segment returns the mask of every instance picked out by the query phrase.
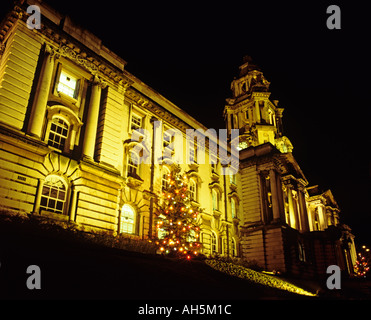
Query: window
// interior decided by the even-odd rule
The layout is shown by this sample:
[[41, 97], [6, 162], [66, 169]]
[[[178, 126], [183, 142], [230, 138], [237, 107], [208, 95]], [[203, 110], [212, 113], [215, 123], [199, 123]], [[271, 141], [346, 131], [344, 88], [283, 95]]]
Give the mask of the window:
[[214, 233], [212, 233], [211, 238], [211, 250], [212, 254], [216, 253], [217, 251], [217, 239]]
[[197, 201], [197, 186], [196, 182], [192, 179], [190, 179], [189, 187], [190, 195], [190, 199], [196, 201]]
[[162, 176], [162, 192], [163, 192], [168, 189], [169, 185], [169, 175], [170, 173], [168, 169], [166, 168], [164, 168], [164, 172]]
[[231, 210], [232, 218], [237, 218], [236, 200], [233, 198], [231, 198]]
[[64, 207], [66, 199], [66, 193], [67, 189], [62, 179], [56, 176], [50, 176], [46, 178], [42, 191], [42, 194], [40, 202], [40, 209], [59, 214], [64, 214]]
[[212, 190], [212, 202], [213, 210], [219, 210], [219, 194], [217, 190], [213, 189]]
[[216, 151], [214, 150], [210, 150], [210, 165], [211, 163], [212, 172], [217, 173], [217, 165], [218, 161]]
[[122, 207], [121, 213], [120, 226], [120, 233], [124, 233], [133, 234], [135, 233], [135, 211], [130, 205], [126, 204]]
[[48, 140], [48, 145], [53, 147], [62, 151], [64, 150], [65, 143], [67, 139], [69, 127], [65, 121], [59, 118], [54, 118], [51, 123]]
[[298, 255], [299, 261], [305, 262], [306, 260], [305, 251], [304, 244], [302, 242], [298, 241]]
[[128, 157], [127, 172], [127, 176], [131, 176], [134, 177], [138, 176], [139, 166], [139, 158], [137, 154], [133, 152], [130, 152]]
[[235, 239], [232, 236], [231, 241], [231, 251], [230, 253], [232, 257], [236, 257], [237, 256], [236, 243]]
[[231, 184], [237, 185], [236, 184], [236, 175], [235, 174], [231, 174], [229, 175], [230, 183]]
[[72, 98], [76, 99], [78, 94], [78, 88], [79, 80], [75, 77], [68, 73], [64, 70], [62, 70], [60, 74], [57, 90], [57, 91], [62, 93]]
[[207, 232], [202, 233], [202, 243], [203, 253], [206, 254], [213, 254], [217, 253], [217, 239], [214, 233], [212, 232]]
[[197, 163], [196, 150], [196, 148], [193, 137], [189, 140], [189, 163], [194, 164], [192, 163]]
[[131, 130], [137, 130], [141, 128], [142, 126], [142, 118], [139, 116], [135, 114], [132, 114], [131, 123]]
[[172, 136], [169, 132], [165, 131], [164, 130], [163, 137], [163, 147], [165, 148], [169, 147], [172, 142]]

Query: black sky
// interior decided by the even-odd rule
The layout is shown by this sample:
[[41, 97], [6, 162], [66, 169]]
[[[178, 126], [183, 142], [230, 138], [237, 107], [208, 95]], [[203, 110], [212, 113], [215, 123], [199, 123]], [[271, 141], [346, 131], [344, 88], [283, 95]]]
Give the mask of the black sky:
[[[201, 122], [211, 128], [223, 128], [222, 112], [226, 98], [230, 97], [230, 84], [237, 72], [244, 55], [250, 55], [256, 64], [260, 66], [271, 85], [272, 98], [280, 101], [280, 106], [284, 108], [284, 129], [294, 146], [294, 154], [311, 185], [320, 184], [324, 190], [331, 188], [341, 209], [342, 221], [352, 228], [358, 243], [371, 243], [368, 232], [371, 221], [371, 199], [370, 114], [369, 88], [370, 82], [369, 39], [370, 29], [367, 10], [364, 2], [352, 1], [343, 2], [311, 1], [197, 1], [93, 1], [49, 0], [48, 3], [61, 12], [70, 15], [75, 22], [98, 36], [106, 46], [128, 62], [126, 69]], [[326, 26], [327, 15], [326, 10], [330, 4], [337, 4], [341, 10], [341, 30], [328, 30]]]

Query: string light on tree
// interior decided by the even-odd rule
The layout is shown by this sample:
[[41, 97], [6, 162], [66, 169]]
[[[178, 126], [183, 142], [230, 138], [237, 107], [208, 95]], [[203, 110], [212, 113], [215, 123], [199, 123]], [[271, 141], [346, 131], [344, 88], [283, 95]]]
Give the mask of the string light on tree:
[[354, 270], [357, 277], [366, 277], [366, 275], [370, 269], [369, 265], [370, 259], [370, 249], [365, 246], [362, 246], [361, 250], [359, 250], [356, 262], [356, 265], [354, 266]]
[[156, 221], [157, 233], [157, 238], [155, 242], [159, 247], [160, 252], [173, 256], [184, 258], [189, 260], [200, 253], [201, 245], [199, 238], [200, 228], [198, 222], [198, 217], [200, 212], [198, 208], [192, 204], [189, 194], [188, 183], [188, 177], [184, 174], [180, 174], [180, 166], [174, 166], [168, 177], [167, 183], [163, 190], [161, 202], [158, 206], [156, 211], [157, 217]]

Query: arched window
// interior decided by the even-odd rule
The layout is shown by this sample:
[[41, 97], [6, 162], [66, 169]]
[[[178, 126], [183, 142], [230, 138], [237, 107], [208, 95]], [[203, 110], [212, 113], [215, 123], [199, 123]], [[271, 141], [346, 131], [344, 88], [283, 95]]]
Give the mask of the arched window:
[[197, 186], [196, 182], [192, 179], [191, 178], [189, 183], [190, 199], [196, 201], [197, 201]]
[[65, 146], [66, 141], [68, 137], [69, 126], [68, 125], [65, 121], [60, 118], [54, 118], [51, 122], [48, 139], [48, 145], [52, 147], [60, 150], [63, 151]]
[[135, 233], [135, 211], [130, 205], [126, 204], [122, 207], [121, 213], [120, 226], [120, 233], [124, 233], [133, 234]]
[[61, 178], [57, 176], [48, 176], [45, 181], [42, 192], [40, 203], [40, 209], [43, 210], [59, 214], [64, 214], [64, 210], [65, 206], [67, 188], [65, 184]]

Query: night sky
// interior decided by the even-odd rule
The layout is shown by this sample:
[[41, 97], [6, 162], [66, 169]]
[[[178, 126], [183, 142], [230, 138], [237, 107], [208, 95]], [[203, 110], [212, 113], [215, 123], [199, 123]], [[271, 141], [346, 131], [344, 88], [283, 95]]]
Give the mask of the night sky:
[[[249, 55], [262, 70], [267, 80], [271, 82], [271, 98], [279, 100], [279, 106], [284, 108], [284, 133], [294, 144], [294, 155], [311, 185], [319, 184], [323, 190], [331, 189], [341, 209], [341, 220], [352, 228], [356, 238], [356, 244], [371, 244], [368, 230], [371, 223], [371, 159], [369, 150], [371, 118], [369, 92], [370, 79], [369, 43], [370, 25], [367, 8], [358, 1], [339, 2], [315, 1], [214, 1], [210, 2], [174, 1], [55, 1], [46, 1], [59, 11], [70, 16], [77, 23], [102, 39], [104, 45], [128, 62], [127, 70], [208, 127], [217, 129], [225, 127], [222, 114], [226, 98], [231, 96], [230, 83], [237, 74], [244, 55]], [[326, 10], [330, 4], [337, 4], [341, 10], [341, 30], [329, 30], [326, 26], [327, 15]]]

